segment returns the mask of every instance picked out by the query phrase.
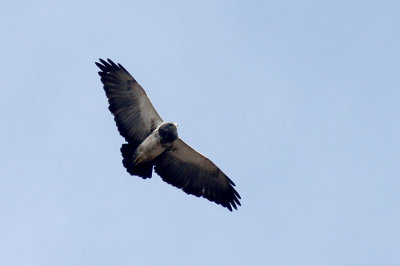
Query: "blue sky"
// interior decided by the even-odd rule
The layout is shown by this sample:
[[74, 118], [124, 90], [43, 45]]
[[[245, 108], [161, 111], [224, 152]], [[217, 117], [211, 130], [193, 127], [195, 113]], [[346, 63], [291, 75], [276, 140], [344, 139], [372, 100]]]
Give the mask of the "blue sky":
[[[400, 4], [396, 1], [289, 1], [5, 1], [0, 11], [0, 82], [0, 121], [3, 126], [0, 142], [0, 264], [5, 265], [399, 265], [400, 177], [400, 106]], [[164, 120], [179, 122], [179, 136], [214, 162], [235, 182], [242, 197], [242, 208], [232, 213], [206, 200], [189, 196], [164, 182], [155, 174], [150, 181], [128, 175], [122, 166], [119, 149], [123, 141], [107, 108], [107, 103], [94, 63], [99, 57], [112, 59], [124, 65], [143, 86]]]

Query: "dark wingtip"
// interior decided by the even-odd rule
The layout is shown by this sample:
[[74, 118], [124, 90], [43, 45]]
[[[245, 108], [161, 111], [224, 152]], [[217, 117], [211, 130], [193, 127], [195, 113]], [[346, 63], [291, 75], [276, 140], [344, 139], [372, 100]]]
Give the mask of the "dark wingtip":
[[235, 189], [234, 191], [234, 195], [239, 199], [241, 199], [241, 197], [237, 191]]
[[103, 72], [109, 72], [117, 70], [121, 70], [127, 73], [127, 74], [131, 74], [120, 64], [117, 64], [109, 58], [108, 58], [105, 60], [101, 58], [99, 58], [99, 62], [95, 62], [96, 66], [100, 68]]
[[233, 198], [233, 199], [236, 204], [240, 206], [241, 206], [241, 204], [238, 198], [236, 197]]
[[101, 64], [97, 62], [95, 62], [96, 66], [102, 70], [104, 72], [108, 72], [108, 68], [104, 65]]
[[127, 73], [129, 73], [122, 65], [118, 63], [118, 67]]
[[237, 210], [237, 205], [236, 207], [235, 201], [231, 201], [230, 203], [231, 207], [232, 205], [234, 209]]
[[235, 210], [237, 210], [237, 206], [241, 206], [241, 204], [239, 200], [240, 198], [241, 200], [241, 198], [238, 192], [232, 187], [233, 196], [232, 194], [231, 197], [231, 198], [228, 204], [228, 205], [232, 205]]
[[111, 59], [107, 58], [108, 63], [110, 64], [115, 68], [119, 68]]
[[99, 57], [99, 61], [104, 65], [108, 65], [108, 63], [104, 60], [100, 58]]
[[228, 177], [226, 177], [228, 181], [232, 186], [236, 186], [234, 182]]

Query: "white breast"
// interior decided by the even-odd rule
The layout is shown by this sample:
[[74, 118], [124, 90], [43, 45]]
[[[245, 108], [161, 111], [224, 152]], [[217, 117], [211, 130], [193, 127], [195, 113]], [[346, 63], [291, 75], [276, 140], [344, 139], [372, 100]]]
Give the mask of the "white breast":
[[134, 159], [134, 163], [137, 164], [152, 160], [154, 159], [162, 153], [166, 148], [160, 142], [160, 137], [158, 132], [158, 128], [155, 130], [140, 144], [135, 153]]

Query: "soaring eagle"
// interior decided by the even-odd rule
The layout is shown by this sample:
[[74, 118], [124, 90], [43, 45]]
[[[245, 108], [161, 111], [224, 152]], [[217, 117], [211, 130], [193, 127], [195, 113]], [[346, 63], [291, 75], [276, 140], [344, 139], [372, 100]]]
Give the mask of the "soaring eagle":
[[240, 196], [234, 188], [235, 184], [211, 161], [188, 145], [178, 137], [177, 124], [163, 121], [153, 106], [144, 90], [126, 69], [120, 64], [116, 64], [110, 59], [105, 60], [101, 59], [95, 63], [100, 69], [99, 73], [109, 104], [109, 109], [113, 115], [119, 132], [128, 143], [122, 144], [121, 151], [123, 158], [122, 162], [128, 173], [145, 178], [151, 178], [153, 167], [158, 175], [166, 182], [180, 189], [189, 194], [204, 198], [221, 205], [232, 211], [232, 207], [236, 210], [239, 203]]

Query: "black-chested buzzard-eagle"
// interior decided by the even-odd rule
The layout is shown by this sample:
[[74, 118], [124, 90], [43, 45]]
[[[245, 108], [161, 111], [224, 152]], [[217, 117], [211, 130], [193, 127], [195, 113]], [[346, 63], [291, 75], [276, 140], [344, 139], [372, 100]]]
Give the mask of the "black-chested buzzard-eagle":
[[99, 72], [109, 104], [109, 109], [113, 115], [120, 134], [124, 137], [127, 143], [122, 145], [121, 150], [123, 160], [122, 162], [128, 173], [145, 178], [151, 178], [153, 166], [155, 167], [155, 172], [166, 182], [182, 190], [188, 194], [206, 198], [232, 211], [232, 207], [236, 209], [239, 203], [240, 196], [234, 188], [235, 184], [212, 162], [207, 158], [193, 149], [177, 136], [177, 123], [169, 123], [163, 121], [153, 106], [144, 90], [121, 64], [116, 64], [110, 59], [105, 60], [99, 59], [100, 63], [96, 62], [101, 71]]

